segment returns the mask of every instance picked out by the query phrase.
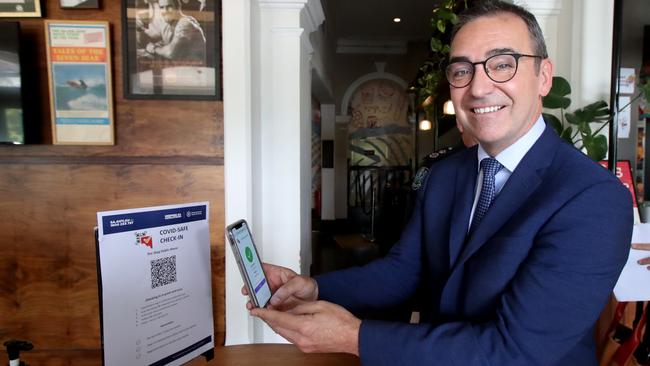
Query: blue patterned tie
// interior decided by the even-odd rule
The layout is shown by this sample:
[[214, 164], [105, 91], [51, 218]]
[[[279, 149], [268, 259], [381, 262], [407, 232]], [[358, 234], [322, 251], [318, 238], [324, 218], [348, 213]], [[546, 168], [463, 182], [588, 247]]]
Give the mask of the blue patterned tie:
[[483, 177], [480, 195], [475, 210], [474, 215], [470, 229], [470, 233], [472, 233], [480, 222], [489, 208], [495, 196], [495, 176], [499, 170], [504, 167], [495, 159], [493, 158], [486, 158], [481, 161], [480, 166], [483, 173]]

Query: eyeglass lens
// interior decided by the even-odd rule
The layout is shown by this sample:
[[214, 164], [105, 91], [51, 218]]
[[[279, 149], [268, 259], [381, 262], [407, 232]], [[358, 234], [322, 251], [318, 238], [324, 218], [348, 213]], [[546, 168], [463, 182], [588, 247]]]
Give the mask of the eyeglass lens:
[[483, 62], [473, 63], [466, 61], [460, 61], [451, 63], [447, 68], [446, 73], [447, 78], [451, 85], [455, 87], [463, 87], [469, 84], [473, 79], [475, 71], [475, 65], [482, 64], [489, 78], [496, 82], [506, 82], [513, 78], [517, 70], [518, 62], [518, 58], [511, 54], [502, 54], [490, 57]]

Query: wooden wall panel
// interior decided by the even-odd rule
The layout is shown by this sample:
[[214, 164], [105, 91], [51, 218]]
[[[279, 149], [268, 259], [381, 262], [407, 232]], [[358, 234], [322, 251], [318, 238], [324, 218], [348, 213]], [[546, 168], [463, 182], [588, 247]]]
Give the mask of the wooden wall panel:
[[204, 201], [210, 201], [210, 222], [213, 277], [213, 301], [216, 332], [224, 332], [224, 259], [223, 166], [113, 165], [0, 165], [2, 176], [0, 180], [0, 261], [0, 340], [12, 338], [29, 339], [40, 349], [95, 349], [100, 347], [99, 310], [95, 248], [92, 229], [96, 224], [96, 212], [123, 208]]
[[[217, 158], [223, 160], [223, 103], [211, 101], [130, 101], [117, 103], [115, 108], [116, 146], [76, 146], [50, 145], [51, 135], [45, 145], [4, 146], [0, 145], [0, 157], [4, 160], [21, 157], [78, 157], [82, 156], [103, 157], [164, 157]], [[49, 108], [46, 119], [42, 122], [50, 132]]]

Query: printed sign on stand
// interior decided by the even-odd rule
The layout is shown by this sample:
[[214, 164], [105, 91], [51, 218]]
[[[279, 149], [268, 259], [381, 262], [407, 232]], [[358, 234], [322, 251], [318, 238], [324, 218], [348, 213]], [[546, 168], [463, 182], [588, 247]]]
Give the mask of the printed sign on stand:
[[202, 354], [212, 352], [214, 344], [210, 251], [208, 220], [209, 206], [207, 202], [182, 205], [164, 206], [97, 213], [98, 227], [98, 251], [103, 353], [105, 366], [139, 365], [180, 365]]

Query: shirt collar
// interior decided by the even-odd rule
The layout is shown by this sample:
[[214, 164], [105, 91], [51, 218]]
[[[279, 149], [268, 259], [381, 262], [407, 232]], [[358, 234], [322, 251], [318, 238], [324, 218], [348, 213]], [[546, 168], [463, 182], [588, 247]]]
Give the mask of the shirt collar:
[[[545, 128], [545, 124], [541, 114], [534, 125], [521, 138], [498, 154], [495, 159], [501, 163], [505, 169], [512, 173], [526, 154], [543, 133]], [[480, 162], [484, 159], [490, 157], [488, 153], [479, 144], [478, 149], [478, 164], [477, 171], [480, 171]]]

